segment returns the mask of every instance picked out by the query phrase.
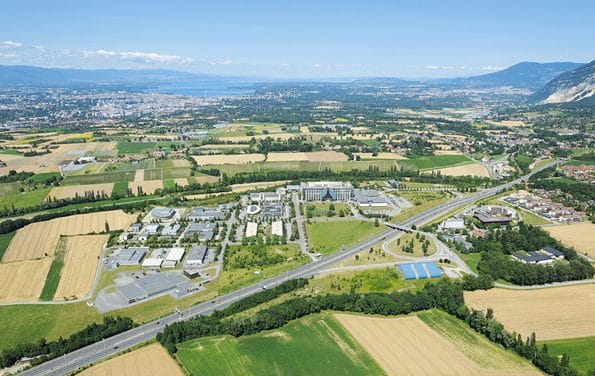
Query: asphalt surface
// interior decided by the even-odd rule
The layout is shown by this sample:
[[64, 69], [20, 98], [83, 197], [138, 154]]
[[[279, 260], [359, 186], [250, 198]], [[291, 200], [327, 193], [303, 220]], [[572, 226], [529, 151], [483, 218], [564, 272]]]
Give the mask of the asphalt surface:
[[[310, 277], [344, 259], [352, 256], [396, 234], [397, 230], [392, 228], [375, 235], [353, 246], [303, 266], [288, 271], [259, 283], [235, 291], [212, 300], [137, 327], [117, 335], [41, 364], [23, 372], [22, 375], [62, 375], [71, 373], [92, 363], [94, 364], [105, 358], [152, 339], [161, 331], [165, 325], [181, 320], [186, 320], [198, 315], [207, 315], [216, 310], [220, 310], [245, 297], [264, 290], [262, 283], [267, 288], [271, 288], [291, 279]], [[456, 199], [413, 216], [396, 225], [401, 228], [409, 228], [414, 225], [419, 226], [447, 213], [455, 208], [466, 205], [480, 199], [487, 198], [513, 186], [527, 179], [534, 174], [557, 163], [557, 161], [543, 166], [520, 178], [508, 183], [465, 196]]]

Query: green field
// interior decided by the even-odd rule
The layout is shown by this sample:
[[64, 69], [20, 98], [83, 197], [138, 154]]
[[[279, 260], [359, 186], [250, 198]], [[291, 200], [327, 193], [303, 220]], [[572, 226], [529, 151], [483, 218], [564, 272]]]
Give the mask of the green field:
[[175, 167], [173, 168], [162, 168], [146, 170], [144, 172], [144, 180], [157, 180], [172, 179], [189, 177], [191, 172], [190, 168], [184, 167]]
[[94, 184], [105, 183], [115, 183], [120, 181], [124, 181], [129, 182], [134, 180], [135, 171], [125, 171], [123, 172], [105, 173], [85, 175], [69, 176], [66, 177], [63, 182], [64, 185]]
[[561, 355], [565, 353], [569, 355], [570, 359], [570, 365], [586, 373], [590, 371], [595, 371], [595, 337], [588, 337], [586, 338], [582, 338], [551, 341], [547, 341], [548, 352], [551, 354]]
[[62, 268], [64, 264], [64, 257], [66, 249], [66, 238], [60, 238], [56, 251], [55, 255], [47, 275], [46, 280], [39, 299], [43, 301], [49, 301], [53, 300], [57, 288], [60, 281], [61, 273]]
[[379, 375], [385, 373], [374, 361], [330, 314], [316, 314], [289, 323], [280, 329], [238, 338], [228, 337], [212, 337], [190, 341], [180, 345], [176, 358], [190, 374], [199, 375], [345, 375]]
[[244, 164], [228, 164], [213, 167], [230, 176], [240, 173], [262, 171], [274, 171], [278, 170], [287, 171], [321, 171], [328, 168], [332, 171], [338, 172], [355, 170], [367, 170], [371, 167], [377, 168], [382, 171], [387, 171], [396, 166], [393, 160], [375, 160], [371, 161], [349, 161], [327, 162], [294, 161], [280, 162], [264, 162]]
[[2, 260], [3, 256], [16, 232], [9, 232], [11, 233], [4, 234], [0, 234], [0, 260]]
[[14, 155], [18, 155], [22, 154], [19, 150], [13, 149], [0, 149], [0, 154], [7, 154]]
[[156, 142], [117, 142], [116, 148], [119, 154], [140, 154], [152, 150], [156, 148], [157, 144]]
[[113, 188], [112, 191], [112, 195], [126, 196], [128, 193], [128, 182], [126, 181], [120, 181], [115, 183]]
[[143, 154], [150, 151], [156, 150], [160, 148], [166, 151], [172, 151], [172, 145], [180, 145], [180, 142], [166, 141], [159, 141], [157, 142], [117, 142], [116, 148], [119, 154]]
[[306, 223], [306, 230], [310, 251], [319, 253], [326, 255], [339, 251], [342, 246], [348, 247], [386, 229], [384, 226], [375, 227], [374, 222], [355, 220], [341, 220], [339, 221], [323, 221]]
[[55, 172], [50, 172], [46, 173], [39, 173], [34, 175], [27, 180], [36, 183], [40, 183], [45, 181], [53, 177], [59, 177], [61, 173]]
[[0, 197], [3, 196], [17, 194], [19, 193], [20, 183], [18, 182], [13, 182], [11, 183], [4, 183], [0, 184]]
[[163, 185], [164, 189], [171, 189], [175, 188], [175, 181], [171, 179], [168, 179], [163, 181]]
[[4, 196], [0, 196], [0, 209], [4, 208], [9, 209], [13, 207], [16, 208], [23, 208], [34, 207], [40, 205], [48, 194], [50, 190], [49, 188], [47, 189], [41, 189], [33, 191], [27, 192]]
[[422, 170], [449, 167], [474, 163], [472, 160], [463, 155], [434, 155], [430, 156], [426, 156], [405, 160], [400, 160], [396, 162], [405, 169], [417, 169]]

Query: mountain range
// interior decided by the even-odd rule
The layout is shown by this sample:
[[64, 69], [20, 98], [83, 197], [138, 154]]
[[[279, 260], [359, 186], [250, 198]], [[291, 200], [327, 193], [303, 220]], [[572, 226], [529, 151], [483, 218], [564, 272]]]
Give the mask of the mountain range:
[[561, 74], [550, 81], [541, 89], [534, 94], [534, 99], [543, 104], [565, 103], [572, 102], [578, 102], [586, 104], [595, 104], [595, 59], [589, 63], [581, 66], [575, 69]]
[[[493, 87], [506, 86], [527, 89], [535, 93], [532, 98], [543, 104], [575, 102], [589, 98], [594, 101], [595, 83], [595, 60], [587, 64], [571, 62], [555, 62], [549, 63], [521, 62], [500, 71], [477, 76], [432, 80], [423, 80], [413, 81], [390, 77], [373, 77], [351, 81], [357, 84], [365, 84], [401, 86], [421, 83], [446, 87]], [[232, 85], [242, 78], [200, 74], [169, 70], [76, 69], [46, 68], [30, 66], [0, 66], [0, 87], [61, 87], [116, 86], [151, 87], [181, 84], [193, 87], [209, 81], [218, 81]]]

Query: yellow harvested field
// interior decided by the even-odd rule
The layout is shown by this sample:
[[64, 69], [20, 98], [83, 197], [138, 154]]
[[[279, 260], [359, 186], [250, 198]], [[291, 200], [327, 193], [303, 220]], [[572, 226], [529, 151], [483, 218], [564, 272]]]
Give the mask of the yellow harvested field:
[[59, 200], [59, 199], [74, 198], [78, 195], [80, 197], [84, 197], [86, 193], [93, 192], [97, 195], [101, 195], [103, 193], [109, 196], [111, 196], [114, 184], [115, 183], [104, 183], [102, 184], [76, 185], [70, 186], [64, 186], [53, 188], [48, 195], [48, 198], [52, 197]]
[[302, 126], [298, 129], [300, 129], [300, 132], [305, 133], [310, 133], [310, 131], [308, 127], [306, 126]]
[[345, 154], [334, 151], [321, 151], [317, 152], [275, 152], [267, 154], [267, 162], [305, 161], [315, 162], [328, 161], [345, 161], [348, 159]]
[[17, 302], [34, 301], [38, 300], [45, 283], [47, 274], [53, 260], [52, 258], [46, 258], [39, 260], [30, 260], [7, 263], [0, 263], [0, 302]]
[[128, 185], [129, 189], [131, 189], [132, 193], [136, 195], [139, 192], [137, 188], [141, 187], [143, 193], [149, 194], [153, 194], [157, 189], [163, 189], [163, 182], [160, 180], [149, 180], [147, 181], [139, 181], [129, 182]]
[[140, 182], [144, 181], [144, 170], [136, 170], [135, 172], [134, 181], [136, 182]]
[[217, 155], [209, 155], [193, 156], [198, 165], [202, 166], [209, 165], [236, 164], [242, 164], [258, 162], [265, 160], [265, 154], [243, 154], [225, 155], [219, 154]]
[[[489, 368], [484, 361], [481, 365], [469, 356], [466, 351], [461, 351], [455, 342], [449, 338], [444, 337], [429, 327], [416, 316], [411, 316], [396, 318], [385, 318], [340, 314], [334, 316], [378, 363], [388, 375], [499, 375], [503, 374], [526, 375], [539, 375], [537, 371], [528, 365], [505, 362], [489, 361]], [[485, 353], [485, 349], [476, 349]]]
[[471, 164], [467, 165], [445, 168], [434, 170], [435, 171], [439, 171], [442, 175], [449, 176], [467, 176], [472, 175], [470, 176], [488, 177], [490, 176], [487, 168], [479, 164]]
[[4, 155], [0, 158], [8, 165], [5, 167], [0, 167], [0, 175], [5, 175], [11, 170], [16, 170], [17, 172], [26, 171], [35, 173], [52, 172], [58, 172], [60, 164], [67, 164], [88, 152], [95, 151], [101, 151], [112, 150], [116, 143], [98, 143], [90, 142], [79, 144], [68, 144], [60, 145], [49, 154], [30, 157], [18, 156], [12, 157], [8, 160]]
[[493, 308], [495, 318], [503, 324], [508, 330], [520, 333], [525, 337], [535, 332], [538, 340], [549, 340], [584, 337], [595, 336], [595, 284], [584, 284], [580, 285], [530, 290], [513, 290], [496, 288], [486, 291], [465, 292], [465, 300], [468, 306], [478, 309], [485, 310], [489, 307]]
[[231, 185], [232, 192], [244, 192], [256, 189], [263, 189], [271, 187], [285, 185], [290, 181], [288, 180], [284, 180], [280, 181], [263, 182], [255, 183], [251, 183], [237, 184]]
[[13, 238], [2, 260], [4, 262], [9, 262], [40, 258], [51, 256], [54, 254], [60, 235], [75, 235], [88, 234], [92, 232], [101, 232], [105, 231], [105, 222], [109, 224], [110, 230], [123, 230], [136, 220], [136, 214], [127, 214], [120, 210], [110, 211], [76, 215], [62, 218], [58, 218], [48, 221], [33, 223], [19, 229]]
[[182, 187], [188, 185], [188, 179], [186, 178], [179, 178], [177, 179], [173, 179], [175, 184]]
[[172, 160], [174, 167], [190, 167], [190, 162], [184, 159], [175, 159], [177, 160]]
[[393, 160], [404, 160], [409, 159], [397, 153], [381, 152], [382, 153], [377, 153], [377, 156], [373, 156], [372, 153], [356, 153], [363, 159], [375, 159], [388, 160], [386, 159]]
[[[462, 155], [462, 153], [456, 150], [446, 150], [442, 149], [444, 150], [438, 150], [434, 151], [434, 154], [437, 155]], [[441, 144], [440, 146], [442, 146]]]
[[100, 256], [103, 246], [107, 242], [109, 235], [90, 235], [82, 236], [70, 237], [66, 239], [66, 251], [64, 257], [64, 262], [59, 283], [55, 295], [55, 300], [60, 300], [63, 298], [83, 298], [91, 290], [96, 274]]
[[114, 375], [123, 376], [183, 376], [184, 374], [173, 359], [172, 359], [164, 348], [157, 344], [152, 344], [133, 351], [116, 357], [96, 365], [80, 373], [79, 376], [110, 376]]
[[582, 222], [575, 224], [543, 227], [549, 234], [567, 246], [574, 247], [578, 252], [587, 253], [590, 257], [595, 258], [595, 224], [588, 222]]

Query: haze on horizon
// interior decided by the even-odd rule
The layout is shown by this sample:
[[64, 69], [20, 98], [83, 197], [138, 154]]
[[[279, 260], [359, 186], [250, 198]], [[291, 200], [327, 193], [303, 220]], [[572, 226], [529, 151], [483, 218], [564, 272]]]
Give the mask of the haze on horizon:
[[595, 25], [592, 21], [595, 3], [585, 0], [573, 2], [571, 6], [559, 1], [514, 1], [482, 2], [460, 1], [393, 2], [383, 1], [270, 1], [184, 1], [152, 2], [107, 0], [81, 3], [61, 0], [49, 2], [25, 1], [4, 3], [0, 15], [0, 64], [79, 68], [152, 68], [216, 74], [286, 78], [389, 76], [408, 78], [468, 76], [492, 72], [523, 61], [564, 61], [587, 62], [593, 59], [592, 42], [595, 38]]

